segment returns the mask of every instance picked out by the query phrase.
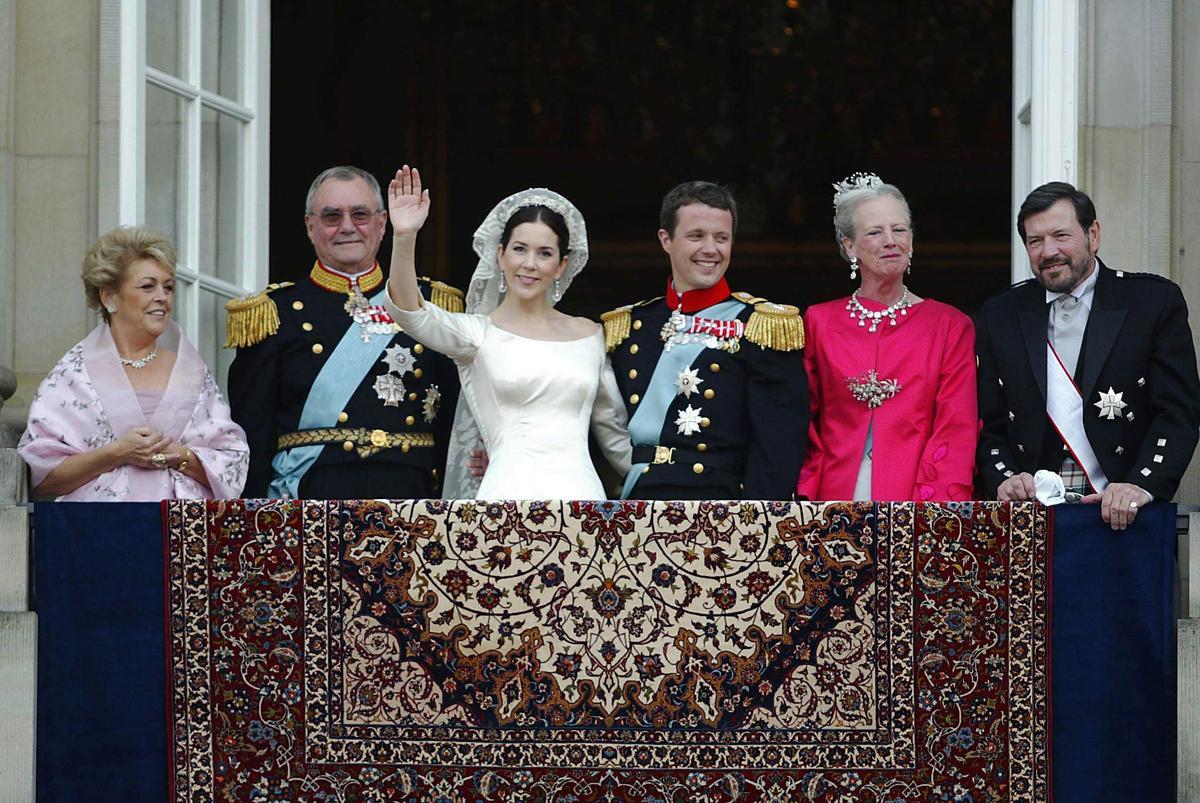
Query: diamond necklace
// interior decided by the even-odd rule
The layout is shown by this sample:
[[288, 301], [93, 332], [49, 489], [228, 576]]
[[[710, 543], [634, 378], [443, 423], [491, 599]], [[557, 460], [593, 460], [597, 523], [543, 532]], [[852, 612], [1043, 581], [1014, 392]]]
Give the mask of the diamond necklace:
[[135, 369], [142, 369], [148, 364], [156, 358], [158, 345], [157, 341], [150, 353], [143, 357], [138, 359], [129, 359], [122, 356], [118, 353], [119, 360], [123, 366], [129, 366]]
[[878, 311], [870, 311], [862, 305], [858, 298], [861, 289], [856, 289], [849, 299], [846, 307], [852, 320], [858, 319], [860, 327], [866, 326], [870, 320], [868, 332], [875, 332], [880, 321], [884, 318], [889, 318], [892, 326], [896, 326], [896, 314], [907, 315], [907, 309], [911, 304], [908, 291], [904, 286], [902, 295], [899, 300], [882, 310]]

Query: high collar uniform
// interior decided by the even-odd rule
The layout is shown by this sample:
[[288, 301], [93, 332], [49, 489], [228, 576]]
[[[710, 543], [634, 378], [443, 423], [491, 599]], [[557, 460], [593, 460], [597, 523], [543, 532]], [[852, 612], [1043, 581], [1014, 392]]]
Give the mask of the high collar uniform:
[[[1111, 270], [1097, 260], [1099, 272], [1074, 379], [1083, 399], [1083, 422], [1087, 437], [1109, 482], [1135, 483], [1159, 499], [1172, 499], [1196, 446], [1200, 424], [1200, 382], [1185, 300], [1177, 284], [1156, 275]], [[988, 300], [981, 311], [977, 328], [978, 390], [982, 426], [976, 458], [981, 493], [995, 499], [998, 485], [1012, 474], [1047, 469], [1057, 471], [1063, 462], [1064, 446], [1046, 415], [1047, 374], [1046, 369], [1048, 307], [1044, 289], [1033, 278]]]
[[[375, 361], [329, 426], [347, 439], [324, 443], [318, 458], [299, 483], [299, 495], [304, 498], [429, 498], [437, 495], [436, 478], [444, 469], [447, 434], [458, 393], [458, 377], [452, 362], [403, 333], [388, 332], [372, 336], [388, 338], [387, 348], [400, 346], [411, 359], [399, 373], [382, 359]], [[348, 283], [344, 277], [317, 264], [307, 279], [296, 284], [273, 285], [255, 300], [259, 308], [269, 301], [278, 309], [279, 325], [274, 335], [258, 331], [255, 343], [239, 348], [229, 371], [228, 388], [233, 417], [245, 430], [250, 446], [250, 469], [245, 493], [247, 497], [266, 497], [275, 472], [271, 463], [279, 448], [279, 438], [298, 432], [301, 415], [317, 377], [349, 329], [356, 333], [362, 328], [347, 313]], [[377, 265], [359, 279], [361, 292], [368, 298], [380, 292], [384, 278]], [[432, 437], [433, 446], [387, 446], [383, 438], [388, 435]], [[388, 403], [376, 382], [389, 373], [400, 380], [404, 390]], [[459, 292], [438, 283], [434, 292], [428, 279], [421, 282], [424, 296], [462, 297]], [[233, 338], [236, 301], [230, 304], [230, 333]], [[374, 432], [386, 448], [374, 449], [369, 439]]]
[[[803, 326], [797, 309], [739, 293], [733, 295], [723, 280], [713, 288], [686, 293], [681, 299], [669, 285], [667, 296], [605, 313], [606, 338], [618, 386], [630, 415], [636, 480], [629, 497], [640, 499], [792, 499], [805, 448], [809, 405], [803, 361]], [[703, 321], [720, 309], [730, 324], [714, 324], [714, 340], [678, 369], [666, 369], [664, 331], [677, 309], [687, 322]], [[665, 414], [651, 426], [654, 438], [640, 437], [635, 415], [659, 393]], [[756, 336], [765, 323], [776, 327], [774, 336]]]

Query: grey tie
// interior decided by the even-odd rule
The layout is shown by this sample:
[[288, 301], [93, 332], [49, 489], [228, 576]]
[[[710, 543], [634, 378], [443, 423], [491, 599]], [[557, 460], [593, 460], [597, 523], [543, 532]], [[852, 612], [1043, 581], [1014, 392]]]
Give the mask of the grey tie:
[[1070, 374], [1074, 376], [1087, 319], [1086, 309], [1079, 299], [1072, 295], [1066, 294], [1053, 301], [1050, 319], [1050, 334], [1056, 353]]

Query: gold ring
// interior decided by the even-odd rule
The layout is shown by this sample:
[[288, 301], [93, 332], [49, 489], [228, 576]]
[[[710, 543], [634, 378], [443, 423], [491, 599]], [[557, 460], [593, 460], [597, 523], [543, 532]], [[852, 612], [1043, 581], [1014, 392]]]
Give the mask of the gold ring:
[[164, 468], [166, 465], [167, 459], [164, 453], [155, 453], [151, 458], [151, 462], [158, 468]]

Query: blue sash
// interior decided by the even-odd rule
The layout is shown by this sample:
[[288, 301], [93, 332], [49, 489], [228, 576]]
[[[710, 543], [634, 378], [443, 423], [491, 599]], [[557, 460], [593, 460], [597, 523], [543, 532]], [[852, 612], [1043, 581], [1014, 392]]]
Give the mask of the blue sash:
[[[337, 418], [391, 340], [393, 336], [373, 335], [368, 342], [363, 342], [358, 324], [352, 321], [336, 348], [329, 356], [311, 387], [298, 423], [298, 430], [334, 427], [337, 423]], [[320, 454], [325, 445], [296, 446], [277, 453], [271, 463], [276, 473], [267, 491], [270, 498], [298, 498], [298, 484]], [[368, 301], [372, 306], [381, 303], [386, 292], [386, 287]]]
[[[699, 341], [673, 346], [671, 350], [662, 352], [641, 401], [629, 422], [630, 437], [634, 446], [653, 445], [658, 443], [668, 411], [677, 393], [675, 381], [681, 371], [689, 367], [692, 363], [707, 346]], [[740, 301], [729, 300], [702, 310], [702, 317], [725, 321], [734, 319], [744, 306]], [[648, 463], [636, 463], [631, 466], [624, 483], [621, 498], [628, 499]]]

